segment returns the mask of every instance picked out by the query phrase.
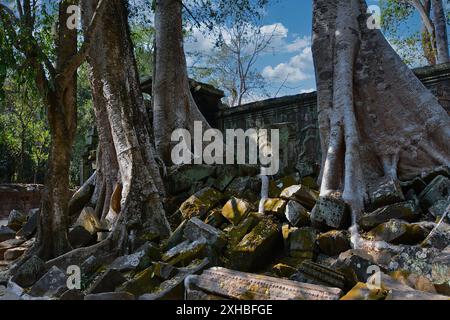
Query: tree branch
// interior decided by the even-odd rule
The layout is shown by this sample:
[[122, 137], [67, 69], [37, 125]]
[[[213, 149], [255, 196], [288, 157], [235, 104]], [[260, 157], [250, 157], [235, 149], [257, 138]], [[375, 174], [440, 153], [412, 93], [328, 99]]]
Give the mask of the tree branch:
[[410, 2], [418, 11], [425, 26], [430, 34], [433, 35], [435, 34], [435, 30], [434, 25], [431, 19], [427, 13], [426, 9], [420, 0], [409, 0]]
[[65, 88], [67, 86], [68, 82], [72, 76], [76, 71], [80, 65], [84, 62], [89, 52], [93, 38], [97, 29], [98, 24], [101, 19], [104, 12], [106, 6], [105, 4], [107, 0], [100, 0], [98, 3], [84, 37], [84, 41], [81, 47], [77, 53], [64, 67], [62, 72], [57, 75], [61, 88]]

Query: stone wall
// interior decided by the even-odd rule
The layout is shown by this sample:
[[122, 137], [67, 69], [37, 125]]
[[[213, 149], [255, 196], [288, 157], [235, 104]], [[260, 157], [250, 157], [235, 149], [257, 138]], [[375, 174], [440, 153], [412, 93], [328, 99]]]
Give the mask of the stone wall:
[[[221, 108], [216, 115], [217, 127], [222, 130], [230, 129], [267, 128], [280, 128], [281, 162], [282, 174], [290, 173], [296, 169], [303, 176], [317, 173], [321, 162], [321, 154], [317, 120], [317, 93], [302, 94], [266, 100], [253, 103], [234, 108]], [[444, 108], [450, 113], [450, 63], [436, 66], [420, 68], [413, 70], [417, 76], [439, 99]]]
[[43, 185], [33, 185], [11, 184], [0, 185], [0, 220], [8, 217], [9, 213], [14, 209], [18, 210], [27, 214], [30, 209], [39, 208], [41, 200], [41, 194], [43, 189]]

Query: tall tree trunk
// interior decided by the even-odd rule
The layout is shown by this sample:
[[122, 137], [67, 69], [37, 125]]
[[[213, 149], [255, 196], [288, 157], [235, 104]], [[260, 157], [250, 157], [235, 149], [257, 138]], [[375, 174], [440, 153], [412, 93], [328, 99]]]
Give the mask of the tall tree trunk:
[[443, 0], [432, 0], [433, 10], [433, 18], [435, 27], [437, 56], [437, 63], [445, 63], [450, 62], [449, 51], [449, 46], [447, 30], [447, 24], [446, 13], [445, 8], [443, 4]]
[[391, 47], [379, 30], [370, 30], [367, 26], [367, 6], [364, 0], [314, 0], [313, 43], [313, 53], [317, 79], [319, 124], [322, 143], [323, 161], [321, 179], [321, 196], [338, 193], [352, 207], [353, 223], [357, 223], [359, 215], [365, 208], [365, 201], [369, 200], [366, 191], [378, 185], [386, 179], [409, 180], [422, 172], [440, 165], [450, 165], [450, 117], [438, 102], [435, 96], [427, 90]]
[[155, 72], [153, 76], [153, 115], [154, 131], [156, 146], [159, 156], [163, 159], [165, 163], [171, 164], [171, 149], [175, 143], [171, 143], [171, 134], [176, 129], [186, 129], [193, 133], [194, 121], [201, 121], [206, 129], [210, 127], [199, 110], [191, 94], [188, 77], [186, 60], [184, 51], [182, 25], [182, 1], [178, 0], [156, 0], [155, 29], [156, 27], [156, 51]]
[[[148, 125], [149, 118], [146, 111], [140, 86], [128, 24], [126, 7], [124, 0], [109, 0], [106, 5], [105, 12], [87, 59], [90, 65], [90, 77], [92, 85], [99, 138], [98, 170], [100, 174], [98, 179], [105, 189], [104, 206], [102, 216], [111, 209], [113, 188], [117, 185], [121, 186], [120, 214], [115, 220], [113, 239], [121, 251], [131, 250], [141, 242], [152, 235], [167, 237], [170, 233], [170, 228], [166, 219], [162, 201], [164, 194], [163, 184], [156, 161]], [[83, 22], [85, 26], [91, 18], [98, 1], [82, 0]]]
[[[75, 137], [77, 124], [77, 107], [76, 94], [77, 88], [76, 84], [77, 80], [76, 73], [74, 73], [67, 85], [61, 88], [60, 83], [56, 81], [56, 91], [48, 98], [48, 116], [51, 134], [51, 145], [49, 159], [49, 167], [46, 184], [46, 188], [43, 198], [42, 210], [39, 221], [37, 241], [38, 255], [45, 259], [53, 258], [67, 252], [70, 248], [67, 237], [67, 217], [69, 197], [69, 172], [73, 141]], [[66, 22], [69, 17], [67, 10], [68, 6], [76, 4], [76, 0], [62, 1], [59, 6], [59, 28], [57, 44], [57, 53], [56, 70], [58, 74], [64, 70], [65, 66], [77, 52], [77, 30], [67, 28]]]

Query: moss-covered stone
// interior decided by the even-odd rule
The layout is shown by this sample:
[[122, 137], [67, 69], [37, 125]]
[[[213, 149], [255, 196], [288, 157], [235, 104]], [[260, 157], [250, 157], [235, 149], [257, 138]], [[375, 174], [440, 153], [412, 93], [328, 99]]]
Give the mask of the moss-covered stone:
[[261, 180], [257, 177], [244, 176], [240, 176], [235, 178], [232, 183], [228, 186], [225, 192], [226, 196], [230, 197], [234, 197], [246, 199], [252, 202], [258, 200], [259, 196], [259, 193], [261, 189]]
[[231, 269], [243, 271], [249, 271], [258, 269], [262, 267], [271, 260], [269, 259], [281, 251], [281, 238], [278, 225], [269, 218], [264, 218], [253, 228], [251, 232], [246, 235], [232, 251], [229, 263]]
[[350, 243], [350, 234], [346, 231], [333, 230], [326, 233], [320, 234], [317, 239], [317, 244], [319, 248], [320, 252], [321, 252], [329, 256], [335, 256], [350, 249], [351, 248]]
[[419, 224], [409, 224], [406, 222], [401, 220], [393, 219], [376, 227], [369, 232], [367, 235], [377, 241], [384, 241], [395, 244], [417, 244], [423, 241], [430, 232], [425, 228]]
[[370, 230], [380, 224], [387, 222], [392, 219], [401, 219], [406, 220], [411, 222], [416, 221], [420, 218], [421, 211], [418, 207], [414, 201], [407, 201], [405, 202], [397, 203], [380, 208], [370, 213], [362, 215], [364, 216], [359, 220], [359, 225], [366, 230]]
[[297, 272], [297, 269], [289, 265], [281, 263], [279, 263], [272, 267], [272, 273], [278, 276], [279, 277], [288, 278], [292, 275]]
[[192, 196], [183, 203], [180, 207], [180, 211], [184, 219], [190, 219], [193, 217], [204, 218], [207, 212], [216, 206], [223, 198], [223, 194], [219, 191], [213, 188], [208, 187], [201, 190]]
[[315, 229], [308, 227], [302, 227], [304, 228], [297, 229], [290, 233], [289, 239], [290, 249], [290, 255], [293, 257], [297, 257], [307, 259], [313, 259], [316, 249], [316, 244], [317, 232]]
[[152, 292], [161, 282], [155, 275], [155, 268], [156, 267], [152, 266], [139, 273], [132, 279], [126, 282], [116, 289], [116, 292], [127, 292], [131, 293], [136, 296], [142, 295], [143, 294]]
[[293, 185], [283, 190], [279, 197], [288, 200], [292, 200], [296, 201], [301, 204], [309, 210], [311, 210], [315, 205], [319, 197], [319, 193], [305, 186], [301, 185]]
[[222, 208], [213, 208], [208, 214], [206, 220], [205, 218], [205, 223], [212, 226], [216, 228], [220, 228], [221, 225], [227, 221], [223, 215], [222, 214]]
[[283, 190], [294, 185], [297, 185], [299, 181], [298, 176], [298, 175], [294, 174], [296, 175], [290, 175], [277, 180], [271, 180], [269, 184], [269, 197], [274, 198], [278, 198]]
[[95, 213], [95, 209], [88, 207], [87, 207], [83, 209], [83, 210], [74, 225], [75, 226], [81, 226], [85, 229], [90, 233], [95, 235], [97, 231], [103, 229], [101, 224]]
[[188, 264], [195, 259], [197, 259], [205, 256], [206, 252], [206, 240], [202, 239], [193, 242], [187, 241], [183, 242], [175, 247], [166, 252], [162, 257], [162, 261], [168, 263], [172, 265], [179, 265], [183, 266]]
[[277, 198], [270, 198], [264, 201], [264, 212], [267, 214], [272, 214], [278, 217], [281, 217], [285, 212], [287, 201], [283, 199]]
[[228, 252], [232, 250], [236, 247], [246, 234], [248, 234], [259, 222], [262, 217], [257, 214], [249, 214], [246, 218], [241, 221], [237, 226], [232, 226], [226, 229], [227, 243], [227, 250]]
[[387, 292], [380, 289], [379, 290], [375, 289], [369, 289], [368, 285], [366, 283], [358, 282], [347, 294], [340, 299], [341, 300], [383, 300], [387, 297]]
[[228, 201], [222, 209], [222, 215], [229, 221], [234, 225], [238, 225], [251, 211], [253, 207], [250, 203], [244, 200], [233, 197]]

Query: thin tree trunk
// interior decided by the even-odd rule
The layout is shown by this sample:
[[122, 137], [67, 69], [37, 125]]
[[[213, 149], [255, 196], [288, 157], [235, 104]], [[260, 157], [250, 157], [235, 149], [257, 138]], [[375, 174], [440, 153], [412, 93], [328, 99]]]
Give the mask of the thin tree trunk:
[[[114, 187], [118, 184], [122, 185], [121, 201], [120, 205], [121, 211], [115, 222], [113, 241], [117, 244], [119, 251], [123, 252], [133, 248], [152, 234], [164, 238], [170, 234], [170, 228], [166, 219], [162, 203], [164, 190], [158, 167], [155, 160], [155, 152], [150, 140], [150, 134], [148, 128], [148, 119], [143, 100], [128, 25], [126, 8], [124, 0], [110, 0], [106, 5], [104, 17], [100, 23], [98, 32], [88, 58], [90, 66], [90, 78], [93, 85], [94, 105], [97, 117], [97, 125], [99, 133], [100, 152], [97, 169], [102, 177], [106, 190], [105, 200], [102, 215], [111, 210], [110, 202]], [[82, 7], [84, 24], [91, 19], [97, 1], [83, 0]]]
[[[435, 65], [436, 63], [436, 54], [433, 41], [434, 41], [433, 37], [428, 30], [424, 22], [422, 22], [423, 25], [421, 34], [422, 38], [422, 48], [425, 56], [430, 66], [431, 65]], [[429, 18], [431, 15], [431, 0], [424, 0], [423, 5], [426, 14]]]
[[[70, 246], [67, 237], [68, 225], [67, 219], [69, 196], [69, 173], [73, 142], [75, 137], [77, 124], [76, 73], [74, 73], [66, 87], [61, 89], [58, 82], [55, 94], [51, 96], [49, 102], [48, 115], [51, 134], [51, 145], [49, 159], [49, 168], [43, 200], [41, 216], [39, 220], [37, 242], [38, 254], [46, 260], [63, 254], [69, 250]], [[59, 4], [59, 28], [57, 46], [57, 55], [56, 70], [59, 74], [77, 51], [77, 29], [71, 30], [67, 28], [66, 22], [69, 17], [67, 10], [68, 6], [76, 3], [76, 1], [64, 1]]]
[[153, 77], [153, 113], [154, 133], [156, 145], [156, 149], [159, 155], [167, 164], [171, 164], [171, 149], [175, 143], [171, 143], [171, 134], [176, 129], [186, 129], [193, 133], [194, 121], [201, 121], [206, 129], [210, 127], [199, 110], [192, 96], [190, 89], [183, 43], [182, 20], [182, 1], [176, 0], [156, 0], [155, 29], [156, 27], [156, 50], [155, 73]]
[[433, 18], [435, 27], [436, 41], [437, 59], [437, 63], [445, 63], [450, 62], [449, 53], [449, 45], [447, 31], [447, 23], [445, 7], [443, 5], [443, 0], [432, 0], [433, 10]]
[[367, 6], [364, 0], [314, 0], [313, 50], [318, 92], [319, 125], [322, 143], [323, 159], [323, 167], [321, 175], [321, 195], [340, 194], [352, 209], [354, 225], [363, 210], [368, 199], [366, 190], [372, 189], [387, 179], [410, 180], [422, 172], [443, 165], [450, 165], [450, 117], [438, 102], [435, 96], [422, 84], [391, 47], [379, 30], [370, 30], [367, 26]]

